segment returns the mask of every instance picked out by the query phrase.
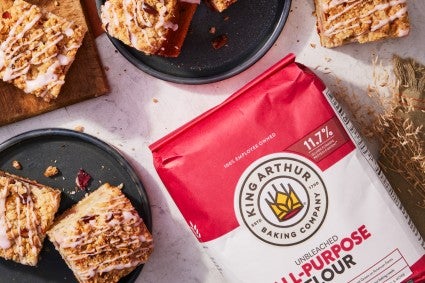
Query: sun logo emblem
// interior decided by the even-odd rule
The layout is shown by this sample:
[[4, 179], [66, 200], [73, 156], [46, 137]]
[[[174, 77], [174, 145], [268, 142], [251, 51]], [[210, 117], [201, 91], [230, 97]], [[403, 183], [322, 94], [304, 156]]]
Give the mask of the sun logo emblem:
[[266, 199], [266, 201], [279, 221], [282, 222], [292, 218], [293, 217], [302, 210], [303, 206], [299, 198], [290, 184], [287, 185], [288, 189], [281, 183], [280, 185], [281, 191], [278, 190], [275, 185], [272, 185], [275, 191], [274, 197], [271, 192], [268, 193], [271, 200]]

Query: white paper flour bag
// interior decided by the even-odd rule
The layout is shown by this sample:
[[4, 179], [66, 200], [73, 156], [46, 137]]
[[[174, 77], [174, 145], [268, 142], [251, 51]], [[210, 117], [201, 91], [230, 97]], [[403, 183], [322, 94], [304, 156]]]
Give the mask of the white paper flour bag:
[[304, 66], [296, 63], [293, 55], [289, 55], [221, 104], [151, 145], [155, 166], [160, 177], [194, 233], [229, 282], [258, 283], [320, 283], [333, 282], [366, 283], [425, 282], [425, 258], [424, 243], [377, 165], [347, 118], [329, 93], [320, 79]]

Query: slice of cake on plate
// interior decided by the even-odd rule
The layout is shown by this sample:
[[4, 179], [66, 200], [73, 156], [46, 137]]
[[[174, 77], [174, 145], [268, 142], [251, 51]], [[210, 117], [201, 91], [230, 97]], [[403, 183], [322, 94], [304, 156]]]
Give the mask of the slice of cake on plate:
[[77, 25], [72, 22], [41, 9], [22, 0], [15, 0], [12, 6], [2, 13], [0, 20], [0, 78], [4, 81], [13, 84], [27, 93], [30, 93], [49, 101], [58, 97], [61, 88], [65, 81], [65, 76], [71, 64], [74, 60], [78, 49], [82, 43], [86, 28]]
[[79, 282], [114, 283], [132, 271], [139, 265], [145, 263], [153, 250], [153, 239], [146, 226], [129, 200], [121, 191], [121, 187], [112, 186], [106, 183], [59, 216], [52, 228], [47, 232], [50, 239], [75, 275]]
[[402, 37], [408, 34], [410, 28], [406, 4], [406, 0], [315, 0], [316, 13], [317, 17], [317, 28], [322, 46], [330, 48], [335, 47], [352, 42], [358, 42], [362, 43], [374, 41], [386, 38]]
[[55, 212], [56, 214], [60, 201], [60, 191], [47, 186], [42, 185], [34, 181], [0, 171], [0, 256], [8, 260], [12, 260], [22, 264], [34, 266], [37, 264], [39, 253], [41, 250], [47, 231], [53, 223]]
[[145, 53], [149, 55], [159, 55], [169, 57], [177, 57], [180, 53], [185, 38], [187, 34], [190, 23], [198, 5], [199, 1], [161, 0], [108, 0], [101, 8], [101, 14], [102, 26], [109, 35], [120, 40], [125, 44]]

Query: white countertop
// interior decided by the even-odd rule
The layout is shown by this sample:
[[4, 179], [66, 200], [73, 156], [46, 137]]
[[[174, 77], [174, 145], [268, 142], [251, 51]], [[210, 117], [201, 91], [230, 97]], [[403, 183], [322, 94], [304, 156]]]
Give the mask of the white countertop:
[[153, 217], [153, 234], [155, 241], [155, 251], [136, 282], [173, 282], [177, 283], [206, 282], [224, 282], [212, 263], [188, 228], [155, 171], [148, 145], [222, 101], [245, 84], [257, 76], [290, 52], [297, 54], [297, 61], [315, 70], [331, 90], [338, 84], [347, 88], [349, 95], [365, 96], [367, 87], [372, 81], [372, 58], [377, 55], [382, 60], [384, 67], [389, 66], [391, 57], [395, 53], [403, 57], [412, 57], [425, 64], [425, 0], [409, 0], [408, 6], [412, 27], [409, 37], [361, 45], [353, 44], [334, 49], [327, 49], [320, 47], [313, 14], [314, 6], [312, 0], [293, 0], [292, 7], [288, 20], [279, 38], [269, 52], [253, 66], [235, 77], [220, 82], [203, 85], [181, 85], [162, 81], [144, 73], [136, 68], [117, 52], [105, 34], [96, 39], [102, 61], [107, 68], [107, 74], [111, 87], [110, 94], [6, 126], [0, 127], [0, 142], [25, 131], [48, 127], [60, 127], [73, 129], [77, 126], [84, 126], [84, 132], [95, 136], [118, 148], [129, 160], [139, 174], [149, 196]]

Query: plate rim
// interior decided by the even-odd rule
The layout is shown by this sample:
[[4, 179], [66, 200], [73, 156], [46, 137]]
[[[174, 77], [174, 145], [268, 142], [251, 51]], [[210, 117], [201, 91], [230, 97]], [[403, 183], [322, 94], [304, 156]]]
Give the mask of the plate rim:
[[[105, 30], [105, 33], [114, 46], [119, 52], [125, 58], [138, 69], [153, 77], [166, 81], [179, 84], [198, 85], [218, 82], [232, 77], [248, 69], [263, 57], [265, 56], [267, 52], [271, 49], [281, 33], [289, 16], [291, 8], [292, 0], [279, 0], [284, 2], [279, 18], [275, 23], [273, 31], [269, 37], [267, 37], [263, 45], [256, 51], [240, 64], [239, 64], [232, 68], [214, 75], [198, 77], [193, 76], [189, 77], [183, 77], [162, 72], [142, 62], [133, 56], [132, 52], [127, 49], [130, 49], [137, 52], [141, 52], [124, 44], [119, 40], [111, 36]], [[96, 5], [99, 19], [100, 19], [101, 7], [107, 0], [96, 0]]]
[[[38, 129], [26, 131], [9, 138], [0, 143], [0, 154], [13, 147], [19, 144], [35, 138], [41, 138], [50, 136], [69, 137], [91, 144], [104, 151], [120, 164], [123, 165], [124, 169], [130, 176], [132, 180], [138, 188], [140, 194], [141, 192], [146, 201], [145, 208], [148, 215], [146, 215], [147, 219], [143, 219], [149, 231], [153, 234], [153, 223], [151, 207], [149, 198], [145, 188], [134, 168], [118, 149], [104, 141], [92, 135], [74, 130], [63, 128], [41, 128]], [[145, 264], [142, 264], [127, 275], [129, 283], [136, 281], [140, 274]]]

